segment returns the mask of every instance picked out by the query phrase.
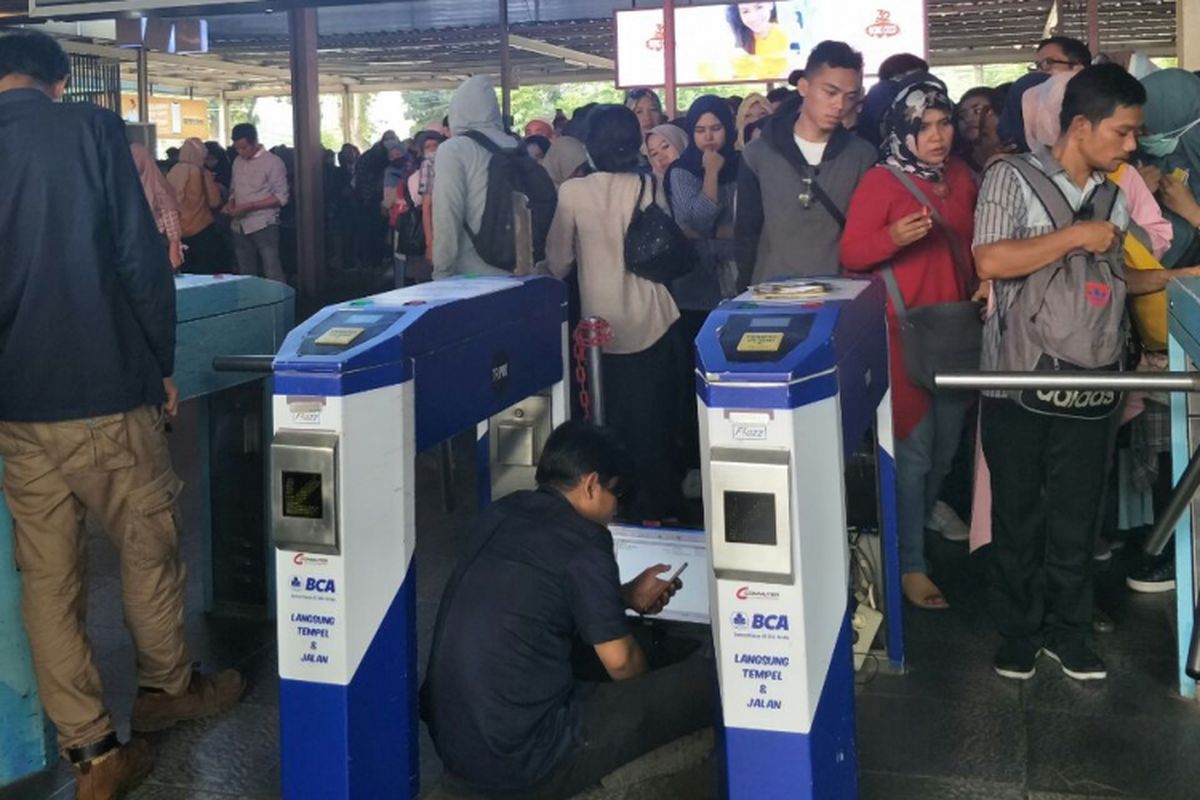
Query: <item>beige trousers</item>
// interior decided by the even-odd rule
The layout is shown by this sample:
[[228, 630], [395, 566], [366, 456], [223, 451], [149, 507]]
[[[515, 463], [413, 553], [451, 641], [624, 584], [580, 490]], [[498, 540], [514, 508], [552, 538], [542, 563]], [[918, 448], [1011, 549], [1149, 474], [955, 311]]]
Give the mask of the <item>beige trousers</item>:
[[0, 453], [4, 458], [4, 491], [13, 519], [15, 560], [22, 579], [22, 611], [31, 646], [40, 695], [48, 715], [57, 727], [60, 747], [64, 750], [99, 742], [113, 729], [86, 629], [87, 594], [85, 513], [92, 512], [101, 522], [120, 555], [122, 597], [125, 619], [135, 644], [139, 685], [175, 693], [185, 690], [192, 670], [183, 635], [183, 599], [186, 572], [178, 556], [179, 531], [177, 501], [182, 484], [171, 467], [164, 429], [164, 413], [147, 405], [122, 414], [53, 423], [0, 422]]

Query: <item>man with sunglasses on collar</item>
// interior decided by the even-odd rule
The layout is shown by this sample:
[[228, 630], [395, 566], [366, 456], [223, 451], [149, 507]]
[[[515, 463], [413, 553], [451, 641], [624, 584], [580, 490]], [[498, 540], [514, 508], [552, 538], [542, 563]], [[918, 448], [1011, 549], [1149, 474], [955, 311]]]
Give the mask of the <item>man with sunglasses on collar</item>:
[[766, 122], [761, 136], [746, 146], [738, 176], [735, 250], [739, 271], [739, 289], [774, 277], [832, 275], [839, 272], [839, 245], [849, 200], [862, 177], [878, 160], [876, 149], [844, 128], [846, 119], [856, 113], [862, 94], [863, 56], [844, 42], [823, 41], [813, 49], [797, 87], [799, 97], [787, 102]]
[[[673, 567], [656, 563], [624, 586], [620, 584], [609, 525], [633, 470], [627, 454], [609, 432], [583, 422], [567, 422], [549, 436], [535, 475], [539, 489], [511, 494], [487, 508], [461, 548], [460, 560], [447, 584], [438, 614], [422, 700], [422, 714], [452, 783], [490, 797], [548, 798], [573, 796], [625, 762], [711, 723], [715, 680], [713, 661], [698, 654], [651, 672], [647, 656], [633, 636], [625, 610], [647, 615], [659, 614], [683, 583], [658, 577]], [[589, 671], [605, 671], [607, 680], [592, 680]]]

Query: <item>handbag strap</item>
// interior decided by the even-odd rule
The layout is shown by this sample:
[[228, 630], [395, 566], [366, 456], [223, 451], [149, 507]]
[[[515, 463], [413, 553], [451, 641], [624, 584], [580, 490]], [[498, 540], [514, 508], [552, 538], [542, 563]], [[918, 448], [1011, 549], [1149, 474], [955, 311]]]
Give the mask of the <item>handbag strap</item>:
[[928, 210], [931, 217], [942, 231], [948, 241], [953, 259], [958, 270], [966, 275], [968, 264], [961, 251], [959, 242], [940, 213], [923, 192], [911, 179], [908, 174], [893, 165], [885, 164], [885, 168], [889, 170], [910, 193]]
[[898, 319], [902, 322], [907, 321], [908, 310], [901, 293], [895, 277], [893, 268], [890, 262], [880, 271], [889, 296], [892, 302]]
[[810, 189], [813, 195], [821, 204], [835, 221], [841, 230], [844, 230], [846, 223], [846, 217], [817, 181], [817, 174], [815, 169], [810, 179]]

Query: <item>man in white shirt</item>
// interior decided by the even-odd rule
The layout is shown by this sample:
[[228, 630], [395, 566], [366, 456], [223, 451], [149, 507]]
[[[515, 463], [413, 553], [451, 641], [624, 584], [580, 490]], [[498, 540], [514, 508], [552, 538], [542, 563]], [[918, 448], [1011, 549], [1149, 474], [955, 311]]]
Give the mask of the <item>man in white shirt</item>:
[[[223, 212], [231, 217], [237, 269], [240, 274], [261, 275], [275, 281], [286, 282], [279, 251], [279, 209], [290, 201], [286, 170], [282, 160], [268, 151], [259, 143], [256, 129], [252, 124], [244, 123], [235, 126], [232, 132], [234, 146], [238, 153], [233, 165], [231, 195]], [[261, 257], [261, 272], [258, 264]]]

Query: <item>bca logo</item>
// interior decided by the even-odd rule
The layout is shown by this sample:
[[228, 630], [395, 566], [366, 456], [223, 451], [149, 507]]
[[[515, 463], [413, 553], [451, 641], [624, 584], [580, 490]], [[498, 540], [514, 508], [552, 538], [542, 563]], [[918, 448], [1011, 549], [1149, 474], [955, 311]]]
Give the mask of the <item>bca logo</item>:
[[335, 593], [335, 583], [333, 579], [322, 579], [310, 577], [306, 579], [305, 586], [306, 591], [321, 593]]
[[785, 631], [789, 630], [787, 614], [773, 615], [754, 614], [751, 623], [751, 629], [763, 629], [771, 631]]
[[735, 629], [742, 630], [746, 629], [749, 625], [749, 621], [745, 614], [741, 612], [735, 612], [731, 617], [731, 623]]
[[299, 589], [303, 586], [301, 579], [295, 576], [292, 579], [290, 584], [293, 589]]

